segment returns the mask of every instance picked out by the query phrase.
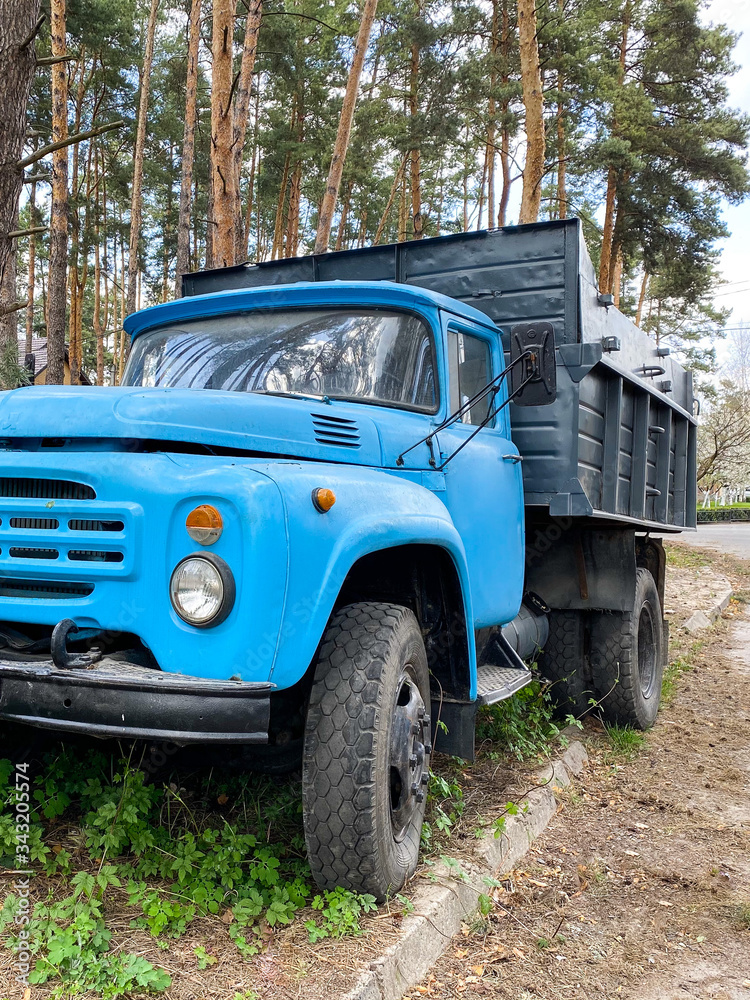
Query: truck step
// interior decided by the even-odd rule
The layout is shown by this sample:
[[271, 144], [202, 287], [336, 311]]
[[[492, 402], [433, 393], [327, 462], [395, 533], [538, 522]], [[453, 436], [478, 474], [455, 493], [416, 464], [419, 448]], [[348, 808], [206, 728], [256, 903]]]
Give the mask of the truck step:
[[477, 671], [477, 696], [480, 704], [491, 705], [508, 698], [527, 685], [533, 679], [530, 670], [496, 666], [487, 664], [479, 667]]

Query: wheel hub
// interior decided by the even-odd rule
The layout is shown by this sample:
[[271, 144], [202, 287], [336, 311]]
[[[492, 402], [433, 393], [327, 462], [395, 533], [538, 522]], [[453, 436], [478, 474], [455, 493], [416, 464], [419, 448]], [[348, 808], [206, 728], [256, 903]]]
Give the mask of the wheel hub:
[[430, 719], [426, 712], [425, 704], [414, 678], [404, 672], [400, 678], [392, 720], [389, 764], [391, 815], [394, 838], [398, 841], [403, 839], [415, 814], [425, 799], [429, 780], [430, 732]]
[[638, 666], [640, 686], [644, 697], [649, 697], [654, 687], [657, 670], [656, 657], [655, 624], [649, 604], [644, 604], [640, 613], [638, 627]]

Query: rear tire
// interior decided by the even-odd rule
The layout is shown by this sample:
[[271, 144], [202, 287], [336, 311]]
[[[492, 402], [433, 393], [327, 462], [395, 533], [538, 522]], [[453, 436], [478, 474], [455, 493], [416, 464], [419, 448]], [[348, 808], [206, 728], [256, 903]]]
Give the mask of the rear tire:
[[324, 636], [318, 656], [307, 719], [303, 757], [303, 811], [306, 842], [312, 874], [318, 886], [328, 890], [340, 885], [357, 893], [369, 893], [381, 901], [399, 890], [416, 869], [426, 802], [430, 755], [429, 678], [423, 638], [414, 613], [399, 605], [365, 602], [347, 606], [334, 615]]
[[543, 650], [539, 655], [537, 665], [541, 674], [551, 685], [551, 694], [562, 713], [582, 716], [590, 707], [589, 700], [595, 696], [592, 682], [586, 677], [585, 632], [585, 613], [580, 611], [552, 611], [549, 615], [549, 635]]
[[660, 703], [665, 649], [661, 607], [657, 588], [651, 573], [643, 568], [637, 568], [634, 611], [621, 613], [600, 613], [592, 617], [591, 632], [591, 653], [592, 675], [601, 703], [601, 711], [607, 721], [644, 730], [650, 728], [656, 720]]

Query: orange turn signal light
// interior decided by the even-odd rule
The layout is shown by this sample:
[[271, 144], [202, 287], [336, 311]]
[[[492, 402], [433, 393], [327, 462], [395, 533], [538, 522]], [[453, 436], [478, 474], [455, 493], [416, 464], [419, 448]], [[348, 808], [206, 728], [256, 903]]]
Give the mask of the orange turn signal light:
[[223, 528], [223, 521], [220, 513], [216, 508], [207, 504], [196, 507], [188, 515], [186, 521], [186, 528], [189, 535], [194, 541], [202, 545], [210, 545], [217, 541], [221, 535]]
[[335, 493], [330, 488], [317, 488], [312, 491], [312, 500], [313, 504], [318, 511], [324, 513], [330, 510], [336, 501]]

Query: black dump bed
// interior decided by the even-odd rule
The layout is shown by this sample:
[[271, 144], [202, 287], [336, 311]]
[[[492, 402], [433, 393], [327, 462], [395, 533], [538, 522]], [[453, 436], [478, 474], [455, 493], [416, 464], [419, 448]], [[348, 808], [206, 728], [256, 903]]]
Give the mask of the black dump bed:
[[557, 402], [545, 407], [512, 407], [513, 437], [523, 457], [526, 505], [549, 510], [551, 516], [595, 517], [646, 528], [672, 530], [696, 526], [695, 424], [691, 375], [601, 295], [577, 219], [543, 223], [198, 272], [183, 277], [183, 294], [193, 295], [235, 288], [316, 280], [393, 280], [417, 285], [463, 300], [489, 315], [503, 331], [506, 345], [510, 328], [518, 322], [549, 321], [554, 325], [557, 348]]

